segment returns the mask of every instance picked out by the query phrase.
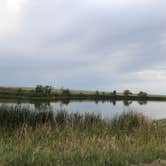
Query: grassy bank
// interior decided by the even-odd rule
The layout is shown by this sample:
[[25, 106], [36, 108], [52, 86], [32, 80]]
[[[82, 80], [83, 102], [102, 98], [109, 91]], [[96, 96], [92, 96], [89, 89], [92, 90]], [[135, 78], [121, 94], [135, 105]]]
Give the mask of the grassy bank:
[[34, 87], [30, 88], [31, 87], [0, 87], [0, 99], [6, 99], [25, 100], [113, 100], [111, 101], [118, 100], [137, 100], [144, 101], [148, 100], [155, 101], [166, 101], [166, 95], [157, 95], [147, 94], [143, 92], [140, 92], [136, 94], [135, 93], [131, 93], [127, 90], [122, 93], [114, 91], [110, 92], [96, 91], [74, 90], [64, 89], [58, 89], [47, 86], [45, 87], [39, 87], [38, 89]]
[[10, 107], [2, 106], [0, 109], [0, 161], [1, 165], [13, 165], [17, 166], [32, 165], [36, 166], [37, 165], [77, 165], [110, 165], [117, 166], [138, 165], [142, 163], [150, 163], [155, 160], [160, 159], [166, 159], [166, 134], [165, 121], [155, 121], [149, 120], [140, 114], [130, 112], [122, 115], [107, 122], [98, 115], [90, 114], [86, 114], [82, 115], [78, 113], [69, 114], [65, 111], [58, 111], [54, 114], [52, 110], [40, 111], [31, 110], [27, 108], [18, 107]]

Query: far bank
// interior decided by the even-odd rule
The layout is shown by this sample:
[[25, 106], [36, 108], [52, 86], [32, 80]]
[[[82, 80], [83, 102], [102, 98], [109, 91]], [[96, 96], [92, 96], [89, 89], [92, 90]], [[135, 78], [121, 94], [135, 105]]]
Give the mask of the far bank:
[[18, 100], [51, 100], [49, 101], [57, 100], [138, 100], [157, 101], [166, 101], [166, 95], [162, 95], [148, 94], [145, 92], [141, 91], [138, 93], [133, 93], [129, 90], [125, 90], [124, 92], [110, 91], [111, 92], [105, 91], [98, 91], [78, 90], [66, 89], [62, 88], [60, 89], [54, 88], [50, 86], [43, 86], [39, 85], [35, 87], [0, 87], [0, 99], [13, 99]]

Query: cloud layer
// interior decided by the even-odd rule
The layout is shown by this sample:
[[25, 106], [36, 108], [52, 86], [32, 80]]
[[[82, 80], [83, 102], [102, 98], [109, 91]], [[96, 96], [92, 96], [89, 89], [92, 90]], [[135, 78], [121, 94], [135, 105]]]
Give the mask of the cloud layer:
[[166, 89], [164, 85], [166, 82], [166, 54], [166, 24], [165, 20], [166, 14], [166, 2], [162, 0], [137, 0], [133, 2], [132, 0], [102, 0], [87, 0], [83, 1], [73, 0], [69, 1], [61, 0], [54, 1], [50, 0], [45, 1], [41, 0], [36, 1], [32, 0], [11, 0], [5, 1], [1, 0], [0, 3], [0, 68], [1, 79], [0, 81], [2, 85], [10, 85], [33, 86], [39, 83], [78, 89], [93, 89], [110, 90], [115, 89], [119, 90], [130, 89], [135, 91], [142, 90], [154, 93], [165, 93]]

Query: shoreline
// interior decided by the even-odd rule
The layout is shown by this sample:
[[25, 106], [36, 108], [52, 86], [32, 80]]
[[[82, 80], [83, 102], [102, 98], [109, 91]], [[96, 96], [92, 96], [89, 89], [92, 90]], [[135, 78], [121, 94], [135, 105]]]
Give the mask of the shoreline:
[[[35, 87], [0, 87], [0, 99], [10, 100], [14, 99], [15, 100], [30, 100], [39, 101], [45, 100], [49, 101], [64, 100], [79, 100], [106, 101], [112, 101], [117, 100], [115, 101], [122, 100], [149, 101], [166, 101], [166, 95], [159, 95], [151, 94], [147, 94], [147, 96], [138, 96], [138, 94], [134, 93], [133, 94], [125, 95], [124, 93], [120, 92], [113, 91], [113, 92], [100, 91], [94, 91], [80, 90], [64, 89], [60, 89], [52, 88], [51, 93], [48, 94], [38, 93], [35, 92]], [[114, 94], [112, 93], [115, 92], [117, 92]], [[62, 92], [64, 91], [65, 93]]]
[[[116, 94], [114, 94], [112, 93], [116, 91], [111, 92], [101, 91], [90, 91], [82, 90], [62, 89], [58, 89], [52, 88], [51, 93], [48, 94], [38, 93], [35, 92], [35, 87], [0, 87], [0, 99], [13, 100], [11, 99], [18, 100], [45, 100], [49, 101], [64, 100], [83, 100], [102, 101], [112, 101], [117, 100], [115, 101], [122, 100], [149, 101], [166, 101], [166, 95], [159, 95], [151, 94], [147, 94], [147, 96], [139, 96], [139, 95], [135, 93], [127, 95], [123, 94], [125, 93], [116, 92]], [[65, 93], [62, 92], [64, 91]]]

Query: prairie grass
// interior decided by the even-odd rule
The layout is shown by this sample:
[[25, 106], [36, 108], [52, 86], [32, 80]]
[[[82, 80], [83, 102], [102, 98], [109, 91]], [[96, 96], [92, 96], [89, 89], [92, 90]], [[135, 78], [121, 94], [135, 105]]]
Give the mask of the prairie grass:
[[142, 163], [150, 163], [158, 159], [166, 159], [166, 129], [164, 125], [164, 119], [161, 124], [159, 121], [153, 121], [146, 118], [143, 115], [132, 112], [126, 113], [109, 121], [105, 121], [100, 115], [90, 114], [69, 113], [63, 110], [53, 113], [51, 109], [44, 112], [31, 110], [27, 108], [17, 107], [4, 107], [0, 107], [0, 165], [9, 166], [7, 165], [16, 166], [28, 166], [30, 165], [35, 166], [74, 165], [78, 166], [80, 165], [119, 166], [138, 165]]

